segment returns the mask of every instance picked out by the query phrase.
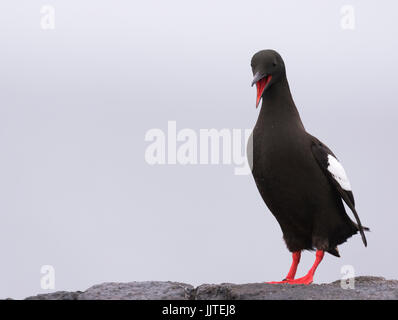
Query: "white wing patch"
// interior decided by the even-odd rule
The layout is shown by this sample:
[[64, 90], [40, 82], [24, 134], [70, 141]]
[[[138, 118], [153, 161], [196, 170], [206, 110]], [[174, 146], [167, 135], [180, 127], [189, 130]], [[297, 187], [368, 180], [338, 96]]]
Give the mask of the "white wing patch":
[[333, 177], [339, 184], [344, 190], [351, 191], [351, 186], [345, 171], [343, 167], [339, 161], [334, 157], [332, 155], [328, 154], [328, 165], [327, 170], [331, 173]]

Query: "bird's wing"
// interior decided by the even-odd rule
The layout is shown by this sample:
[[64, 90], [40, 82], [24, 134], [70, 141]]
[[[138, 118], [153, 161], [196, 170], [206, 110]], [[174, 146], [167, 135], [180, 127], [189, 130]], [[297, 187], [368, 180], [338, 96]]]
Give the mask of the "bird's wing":
[[360, 219], [356, 211], [354, 197], [352, 192], [350, 183], [343, 167], [337, 158], [330, 149], [316, 138], [310, 135], [312, 142], [312, 152], [318, 164], [329, 179], [341, 197], [353, 213], [357, 223], [364, 245], [367, 246], [367, 241], [364, 233], [364, 229], [369, 230], [362, 226]]

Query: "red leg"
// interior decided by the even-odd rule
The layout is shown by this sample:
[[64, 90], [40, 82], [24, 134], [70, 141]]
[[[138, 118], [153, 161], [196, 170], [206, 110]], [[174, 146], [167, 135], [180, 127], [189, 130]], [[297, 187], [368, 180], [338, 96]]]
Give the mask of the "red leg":
[[309, 271], [306, 276], [293, 280], [288, 280], [287, 282], [290, 284], [303, 284], [308, 285], [312, 283], [313, 281], [313, 277], [318, 266], [322, 260], [324, 256], [324, 251], [322, 250], [317, 250], [316, 253], [316, 257], [315, 261], [313, 265]]
[[292, 253], [292, 264], [288, 273], [288, 274], [285, 279], [281, 281], [267, 282], [269, 284], [273, 284], [286, 283], [290, 280], [293, 280], [295, 276], [297, 269], [298, 263], [299, 265], [301, 255], [301, 251], [297, 251]]

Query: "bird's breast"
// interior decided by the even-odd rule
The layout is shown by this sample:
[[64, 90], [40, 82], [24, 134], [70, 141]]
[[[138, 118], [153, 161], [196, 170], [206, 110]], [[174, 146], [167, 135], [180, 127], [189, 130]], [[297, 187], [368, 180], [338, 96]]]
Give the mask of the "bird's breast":
[[296, 132], [290, 128], [281, 127], [276, 124], [270, 124], [266, 129], [255, 127], [253, 131], [252, 152], [252, 156], [253, 174], [256, 179], [260, 179], [271, 182], [278, 182], [282, 181], [286, 184], [294, 183], [292, 179], [300, 178], [304, 180], [310, 166], [311, 158], [311, 150], [305, 132]]

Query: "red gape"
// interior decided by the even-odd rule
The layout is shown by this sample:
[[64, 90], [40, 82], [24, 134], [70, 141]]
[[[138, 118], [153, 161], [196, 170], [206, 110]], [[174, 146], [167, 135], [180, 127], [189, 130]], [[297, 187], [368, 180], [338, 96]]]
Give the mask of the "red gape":
[[272, 282], [268, 282], [266, 283], [273, 284], [287, 283], [292, 284], [303, 284], [308, 285], [312, 283], [313, 281], [313, 277], [318, 266], [322, 260], [324, 256], [324, 251], [322, 250], [317, 250], [316, 253], [316, 257], [315, 261], [313, 265], [309, 271], [306, 276], [302, 277], [303, 278], [294, 279], [297, 269], [298, 263], [299, 265], [301, 255], [301, 251], [293, 252], [292, 256], [293, 258], [292, 264], [288, 274], [284, 280], [282, 281]]
[[271, 80], [272, 76], [270, 75], [266, 77], [261, 79], [256, 83], [257, 91], [256, 108], [258, 107], [259, 102], [261, 98], [265, 88], [267, 85]]

